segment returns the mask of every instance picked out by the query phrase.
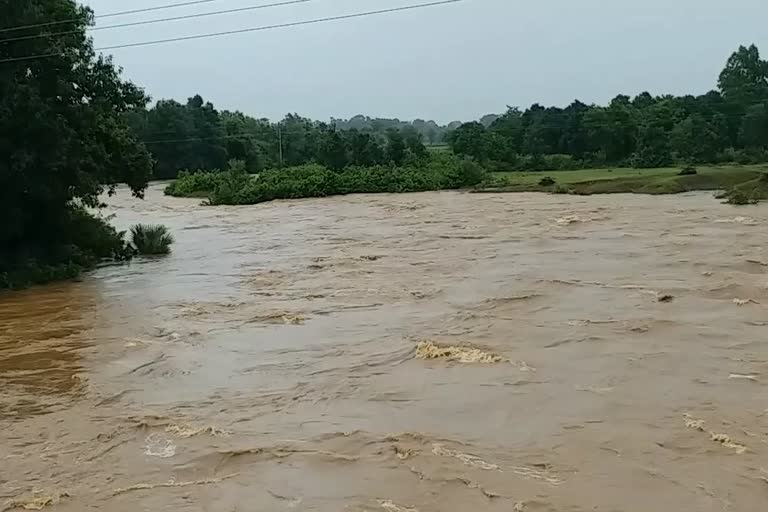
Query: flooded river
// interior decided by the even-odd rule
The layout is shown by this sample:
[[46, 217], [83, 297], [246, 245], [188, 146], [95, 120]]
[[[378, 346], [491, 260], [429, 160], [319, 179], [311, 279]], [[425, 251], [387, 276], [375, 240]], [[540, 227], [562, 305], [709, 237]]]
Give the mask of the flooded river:
[[708, 193], [659, 197], [624, 195], [582, 197], [533, 194], [477, 195], [454, 192], [340, 197], [239, 207], [201, 207], [198, 200], [165, 198], [156, 185], [141, 203], [122, 190], [109, 204], [119, 227], [138, 222], [167, 223], [177, 238], [172, 256], [103, 268], [80, 281], [0, 295], [0, 508], [44, 508], [59, 511], [380, 511], [384, 512], [753, 511], [765, 509], [768, 494], [768, 205], [738, 208], [721, 204]]

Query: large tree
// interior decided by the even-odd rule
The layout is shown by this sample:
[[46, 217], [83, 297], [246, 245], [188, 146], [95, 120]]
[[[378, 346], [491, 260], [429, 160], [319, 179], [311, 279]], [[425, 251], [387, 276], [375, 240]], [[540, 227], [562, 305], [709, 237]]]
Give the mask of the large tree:
[[768, 61], [762, 60], [758, 49], [754, 44], [748, 47], [740, 46], [738, 50], [731, 55], [719, 77], [718, 85], [723, 95], [727, 100], [738, 104], [745, 108], [768, 100]]
[[[151, 172], [151, 156], [125, 123], [124, 114], [130, 110], [144, 107], [147, 101], [143, 91], [130, 82], [124, 80], [110, 58], [96, 54], [86, 30], [93, 22], [93, 12], [71, 0], [0, 0], [4, 27], [20, 27], [55, 21], [67, 21], [62, 25], [7, 31], [0, 34], [0, 214], [4, 220], [0, 225], [0, 274], [9, 272], [24, 259], [65, 259], [71, 252], [60, 249], [72, 244], [74, 235], [69, 224], [76, 204], [94, 207], [99, 204], [99, 194], [121, 182], [127, 183], [138, 197], [142, 194]], [[38, 34], [43, 37], [9, 41], [16, 38]], [[45, 33], [58, 31], [64, 34], [52, 36]]]

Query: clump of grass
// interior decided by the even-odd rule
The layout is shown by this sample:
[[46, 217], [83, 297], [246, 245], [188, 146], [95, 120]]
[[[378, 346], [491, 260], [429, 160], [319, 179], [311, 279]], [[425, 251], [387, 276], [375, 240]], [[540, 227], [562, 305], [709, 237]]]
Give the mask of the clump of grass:
[[554, 194], [569, 194], [573, 193], [572, 189], [566, 185], [562, 184], [556, 184], [552, 192]]
[[693, 166], [684, 166], [678, 173], [679, 176], [684, 176], [697, 175], [698, 173], [697, 169]]
[[539, 182], [539, 185], [543, 187], [547, 187], [555, 185], [556, 181], [552, 177], [548, 176], [544, 176]]
[[154, 225], [138, 224], [131, 227], [130, 231], [131, 235], [131, 243], [138, 253], [142, 255], [162, 255], [169, 254], [171, 250], [170, 247], [174, 242], [174, 238], [165, 225]]

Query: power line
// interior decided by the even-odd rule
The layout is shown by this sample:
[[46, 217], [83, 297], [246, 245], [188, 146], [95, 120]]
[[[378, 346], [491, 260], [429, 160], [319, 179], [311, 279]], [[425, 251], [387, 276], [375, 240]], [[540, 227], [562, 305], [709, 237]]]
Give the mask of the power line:
[[[161, 23], [220, 15], [236, 13], [303, 3], [307, 3], [315, 0], [290, 0], [247, 7], [186, 15], [152, 20], [133, 22], [89, 28], [86, 30], [95, 31]], [[72, 30], [45, 34], [35, 34], [5, 39], [0, 39], [3, 43], [49, 37], [61, 36], [80, 33], [80, 30]]]
[[[96, 16], [93, 18], [98, 19], [150, 12], [180, 7], [216, 2], [220, 0], [197, 0], [193, 1], [158, 6], [154, 7], [115, 12]], [[27, 29], [45, 27], [79, 22], [83, 18], [75, 18], [73, 19], [47, 22], [13, 27], [9, 27], [0, 29], [0, 33]]]
[[[399, 7], [351, 14], [328, 17], [302, 21], [255, 27], [243, 29], [179, 37], [109, 46], [94, 49], [97, 51], [101, 51], [162, 44], [174, 42], [194, 40], [277, 29], [351, 19], [412, 10], [450, 4], [461, 2], [465, 0], [442, 0], [426, 3]], [[65, 52], [53, 52], [51, 53], [1, 59], [0, 63], [4, 63], [38, 59], [65, 55]]]
[[198, 0], [194, 1], [191, 1], [173, 4], [162, 5], [154, 7], [137, 9], [124, 11], [95, 16], [96, 19], [121, 16], [156, 11], [201, 4], [212, 3], [220, 0]]

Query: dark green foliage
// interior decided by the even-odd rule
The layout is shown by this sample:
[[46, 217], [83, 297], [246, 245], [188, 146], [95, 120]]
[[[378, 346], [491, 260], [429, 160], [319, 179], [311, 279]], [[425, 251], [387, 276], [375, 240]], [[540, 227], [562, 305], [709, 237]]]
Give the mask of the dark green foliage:
[[684, 176], [695, 175], [699, 174], [696, 168], [691, 166], [687, 166], [683, 168], [678, 172], [679, 177], [680, 176]]
[[763, 200], [768, 200], [768, 173], [763, 172], [756, 178], [752, 180], [737, 184], [730, 190], [720, 197], [726, 199], [726, 202], [732, 204], [755, 204]]
[[554, 195], [555, 194], [568, 194], [572, 193], [572, 189], [566, 185], [560, 184], [556, 184], [553, 190]]
[[144, 108], [148, 100], [139, 88], [122, 78], [110, 58], [96, 56], [85, 29], [93, 23], [93, 12], [72, 0], [41, 0], [9, 1], [2, 2], [3, 26], [9, 27], [33, 24], [53, 20], [72, 20], [62, 35], [29, 39], [0, 45], [0, 60], [39, 54], [52, 54], [46, 58], [3, 63], [0, 75], [0, 215], [4, 220], [0, 225], [0, 286], [20, 286], [73, 275], [81, 269], [91, 267], [99, 258], [117, 252], [122, 244], [117, 235], [100, 220], [94, 220], [77, 206], [98, 207], [101, 192], [112, 190], [117, 183], [127, 183], [137, 196], [141, 196], [151, 172], [151, 156], [126, 123], [128, 112]]
[[[458, 175], [456, 179], [457, 184], [462, 187], [475, 186], [479, 185], [485, 181], [487, 177], [486, 171], [483, 167], [473, 160], [469, 158], [463, 158], [458, 165]], [[446, 165], [451, 165], [452, 163], [446, 163]]]
[[[221, 138], [226, 134], [219, 115], [211, 103], [206, 102], [197, 94], [184, 104], [171, 100], [160, 100], [151, 110], [135, 109], [128, 114], [126, 118], [140, 138], [147, 142], [155, 160], [154, 177], [164, 179], [175, 177], [180, 169], [210, 169], [223, 167], [227, 159], [227, 141]], [[243, 143], [233, 138], [232, 145], [235, 150], [246, 151], [238, 145]]]
[[425, 158], [427, 151], [423, 141], [428, 134], [434, 143], [438, 132], [445, 133], [446, 129], [431, 128], [433, 122], [352, 123], [334, 119], [330, 124], [310, 120], [295, 114], [289, 114], [277, 124], [265, 119], [255, 119], [240, 112], [217, 111], [212, 104], [197, 95], [182, 104], [172, 100], [160, 100], [152, 109], [134, 108], [122, 116], [131, 126], [136, 134], [147, 143], [155, 159], [154, 176], [161, 179], [175, 178], [186, 169], [222, 169], [229, 158], [244, 161], [248, 173], [257, 173], [266, 168], [287, 167], [318, 163], [338, 171], [350, 165], [370, 166], [388, 164], [400, 165]]
[[746, 106], [765, 101], [768, 97], [768, 62], [761, 59], [759, 51], [755, 44], [748, 47], [742, 46], [729, 58], [725, 67], [719, 77], [718, 85], [723, 95], [727, 100], [739, 105]]
[[[667, 166], [676, 161], [690, 163], [761, 162], [768, 158], [768, 62], [761, 59], [757, 47], [741, 47], [731, 56], [719, 78], [719, 89], [700, 96], [652, 96], [646, 91], [633, 99], [620, 94], [606, 106], [589, 105], [576, 101], [564, 108], [533, 105], [525, 111], [512, 107], [489, 123], [475, 122], [465, 123], [445, 137], [455, 154], [471, 156], [495, 170], [520, 171], [592, 168], [609, 165], [648, 168]], [[565, 155], [554, 160], [554, 155]]]
[[220, 171], [199, 171], [195, 172], [185, 171], [181, 171], [178, 175], [178, 179], [168, 185], [165, 189], [165, 194], [170, 196], [183, 197], [207, 197], [209, 193], [213, 190], [217, 182], [217, 176]]
[[488, 144], [489, 142], [486, 128], [480, 122], [470, 122], [462, 125], [447, 136], [447, 141], [456, 155], [457, 154], [468, 156], [482, 162], [488, 158]]
[[131, 237], [131, 243], [139, 255], [162, 255], [169, 254], [171, 250], [170, 248], [174, 241], [173, 237], [166, 226], [160, 225], [152, 225], [138, 224], [131, 227], [130, 231]]
[[56, 230], [48, 233], [49, 238], [41, 243], [30, 243], [22, 250], [13, 254], [5, 253], [0, 265], [0, 288], [20, 288], [52, 281], [75, 278], [84, 270], [92, 269], [101, 261], [107, 259], [120, 261], [130, 259], [134, 251], [124, 243], [124, 232], [118, 232], [103, 218], [87, 212], [84, 208], [70, 205], [64, 211]]
[[543, 187], [547, 187], [555, 185], [556, 181], [552, 177], [546, 176], [539, 180], [539, 185]]
[[726, 202], [729, 204], [738, 205], [743, 205], [752, 204], [756, 202], [746, 193], [740, 190], [735, 190], [728, 194]]
[[485, 177], [485, 170], [475, 162], [446, 155], [435, 155], [420, 164], [399, 167], [382, 165], [365, 167], [350, 166], [340, 172], [315, 164], [263, 171], [256, 177], [233, 169], [220, 173], [199, 173], [187, 174], [178, 180], [175, 190], [191, 189], [195, 186], [185, 182], [197, 184], [213, 179], [214, 185], [209, 191], [210, 204], [252, 204], [279, 199], [289, 199], [357, 193], [397, 193], [460, 188], [474, 186], [482, 182]]

